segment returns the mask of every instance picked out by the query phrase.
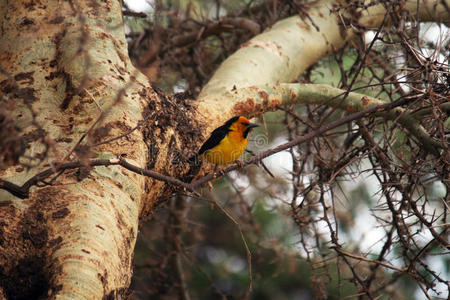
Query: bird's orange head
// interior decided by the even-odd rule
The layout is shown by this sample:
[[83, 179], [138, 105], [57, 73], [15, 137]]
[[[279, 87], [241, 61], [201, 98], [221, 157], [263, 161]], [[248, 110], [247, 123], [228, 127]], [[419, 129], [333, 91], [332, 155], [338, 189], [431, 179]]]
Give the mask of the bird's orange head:
[[233, 118], [228, 121], [232, 123], [229, 126], [229, 131], [236, 132], [240, 133], [241, 134], [243, 138], [247, 138], [247, 136], [251, 129], [255, 127], [258, 127], [259, 125], [251, 123], [250, 122], [247, 118], [243, 116]]

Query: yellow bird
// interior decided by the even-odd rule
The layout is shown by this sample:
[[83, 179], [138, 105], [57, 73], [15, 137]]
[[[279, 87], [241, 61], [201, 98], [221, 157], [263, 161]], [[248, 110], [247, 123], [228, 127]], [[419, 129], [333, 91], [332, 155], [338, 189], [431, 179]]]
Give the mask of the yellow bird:
[[202, 146], [197, 154], [189, 159], [191, 161], [197, 161], [198, 158], [207, 160], [207, 161], [216, 165], [226, 165], [237, 160], [242, 155], [246, 148], [247, 144], [247, 137], [252, 128], [260, 126], [252, 123], [244, 116], [236, 116], [227, 121], [225, 124], [215, 129], [210, 136]]

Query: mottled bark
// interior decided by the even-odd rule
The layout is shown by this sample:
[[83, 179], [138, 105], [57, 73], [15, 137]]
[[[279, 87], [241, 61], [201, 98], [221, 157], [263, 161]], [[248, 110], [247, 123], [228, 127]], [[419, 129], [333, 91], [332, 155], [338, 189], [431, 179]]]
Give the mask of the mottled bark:
[[[178, 138], [173, 136], [175, 121], [161, 117], [175, 115], [174, 109], [161, 111], [161, 98], [156, 96], [145, 77], [135, 70], [128, 57], [119, 1], [4, 1], [0, 1], [1, 23], [0, 58], [1, 64], [0, 84], [2, 112], [16, 124], [26, 150], [20, 161], [32, 166], [28, 169], [15, 165], [8, 167], [4, 165], [0, 173], [2, 179], [21, 184], [38, 172], [62, 162], [74, 159], [112, 158], [125, 153], [128, 161], [145, 168], [149, 160], [153, 162], [151, 168], [169, 174], [175, 174], [174, 167], [166, 164], [169, 142], [173, 150], [180, 148]], [[28, 199], [22, 200], [0, 189], [0, 273], [2, 294], [8, 298], [45, 296], [70, 299], [82, 298], [93, 299], [126, 293], [131, 280], [133, 251], [138, 229], [138, 217], [150, 213], [156, 199], [164, 196], [163, 183], [150, 180], [117, 166], [80, 169], [64, 172], [51, 185], [31, 188]], [[96, 147], [82, 147], [125, 133], [135, 126], [145, 117], [149, 126], [144, 130], [135, 130], [125, 138]], [[159, 150], [149, 159], [148, 145]], [[71, 152], [82, 136], [87, 133], [80, 146]]]

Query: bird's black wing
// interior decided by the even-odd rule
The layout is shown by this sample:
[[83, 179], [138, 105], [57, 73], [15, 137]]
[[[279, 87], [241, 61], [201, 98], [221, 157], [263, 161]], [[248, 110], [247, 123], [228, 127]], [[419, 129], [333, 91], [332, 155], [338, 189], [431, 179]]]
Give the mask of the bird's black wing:
[[215, 129], [211, 134], [209, 138], [205, 142], [200, 149], [198, 153], [199, 156], [208, 150], [215, 147], [216, 146], [224, 139], [227, 134], [229, 130], [229, 126], [224, 125]]
[[208, 139], [202, 146], [199, 151], [197, 155], [201, 155], [202, 154], [208, 150], [218, 145], [222, 140], [228, 134], [230, 126], [239, 119], [239, 115], [230, 119], [223, 125], [217, 128], [213, 131]]
[[212, 132], [210, 136], [204, 143], [198, 152], [198, 153], [188, 159], [189, 162], [197, 164], [199, 163], [198, 159], [199, 155], [203, 154], [204, 153], [208, 150], [218, 145], [221, 141], [227, 135], [229, 128], [229, 126], [227, 126], [223, 125], [223, 126], [217, 128]]
[[228, 134], [230, 126], [239, 119], [239, 116], [235, 117], [234, 117], [229, 120], [223, 125], [217, 128], [213, 131], [212, 132], [210, 136], [204, 143], [200, 149], [197, 154], [188, 159], [191, 162], [197, 161], [199, 155], [203, 154], [204, 153], [208, 150], [218, 145], [225, 137]]

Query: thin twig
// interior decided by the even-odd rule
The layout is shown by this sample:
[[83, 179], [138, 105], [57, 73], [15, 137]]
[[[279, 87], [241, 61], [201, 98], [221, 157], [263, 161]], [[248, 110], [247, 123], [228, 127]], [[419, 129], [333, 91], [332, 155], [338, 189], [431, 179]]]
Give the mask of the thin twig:
[[251, 253], [243, 233], [240, 224], [233, 217], [219, 202], [216, 198], [217, 197], [212, 197], [213, 201], [222, 212], [236, 225], [239, 231], [242, 240], [246, 250], [247, 259], [249, 271], [249, 283], [248, 292], [252, 291], [253, 286], [252, 271]]
[[0, 179], [0, 189], [3, 189], [20, 198], [24, 199], [28, 197], [30, 188], [55, 173], [66, 170], [89, 166], [93, 167], [96, 166], [104, 166], [119, 165], [135, 173], [161, 181], [167, 182], [176, 186], [182, 187], [191, 192], [197, 195], [199, 195], [194, 189], [191, 184], [182, 181], [176, 178], [164, 175], [160, 173], [150, 170], [141, 168], [131, 164], [122, 158], [115, 158], [111, 159], [98, 159], [87, 161], [75, 161], [67, 163], [57, 164], [57, 168], [49, 168], [37, 174], [24, 183], [21, 187], [11, 182]]
[[126, 16], [127, 16], [143, 18], [147, 18], [147, 14], [146, 14], [142, 12], [136, 12], [128, 10], [126, 10], [122, 11], [123, 15]]
[[404, 272], [407, 271], [407, 268], [400, 268], [390, 265], [378, 260], [369, 259], [365, 257], [356, 255], [351, 253], [346, 252], [334, 245], [333, 244], [330, 248], [334, 249], [337, 252], [342, 255], [355, 259], [362, 261], [363, 261], [380, 265], [387, 268], [400, 272]]
[[[275, 178], [275, 177], [272, 173], [264, 163], [262, 160], [259, 162], [260, 164], [267, 173], [273, 178]], [[256, 154], [252, 151], [247, 149], [245, 151], [249, 153], [253, 156]]]

